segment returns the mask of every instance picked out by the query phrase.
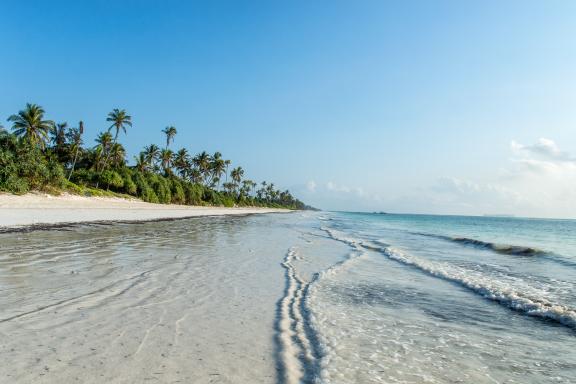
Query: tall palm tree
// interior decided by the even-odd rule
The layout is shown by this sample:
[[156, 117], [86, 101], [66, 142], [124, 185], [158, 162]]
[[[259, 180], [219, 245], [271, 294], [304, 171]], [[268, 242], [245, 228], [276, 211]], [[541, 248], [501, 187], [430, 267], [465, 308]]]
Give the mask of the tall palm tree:
[[146, 155], [144, 152], [140, 152], [138, 156], [134, 156], [134, 158], [136, 162], [136, 168], [138, 171], [143, 173], [147, 171], [148, 166], [147, 162]]
[[69, 149], [66, 142], [67, 126], [67, 122], [58, 123], [53, 126], [50, 132], [51, 137], [52, 149], [59, 161], [64, 164], [68, 162], [70, 158], [70, 154]]
[[50, 132], [52, 136], [51, 140], [52, 144], [56, 147], [57, 150], [63, 148], [66, 143], [66, 136], [67, 124], [68, 123], [64, 122], [62, 123], [58, 123], [53, 126], [51, 132]]
[[210, 169], [210, 155], [205, 151], [204, 151], [194, 157], [193, 160], [194, 165], [195, 165], [200, 172], [201, 174], [201, 178], [204, 182], [205, 181], [209, 173]]
[[165, 147], [167, 150], [169, 146], [171, 141], [173, 142], [173, 140], [177, 132], [176, 128], [173, 126], [168, 126], [162, 131], [166, 136], [166, 147]]
[[211, 165], [211, 174], [212, 182], [217, 185], [217, 189], [221, 188], [220, 187], [220, 181], [222, 173], [226, 170], [226, 164], [224, 158], [223, 160], [220, 152], [215, 152], [212, 158]]
[[235, 189], [238, 189], [240, 185], [241, 180], [244, 174], [244, 169], [243, 171], [242, 167], [236, 167], [238, 168], [234, 168], [231, 172], [231, 177], [234, 183], [235, 187]]
[[98, 144], [95, 148], [96, 159], [95, 163], [95, 167], [97, 171], [102, 170], [105, 164], [106, 159], [109, 157], [111, 148], [114, 143], [112, 134], [109, 132], [104, 132], [99, 134], [96, 140]]
[[172, 163], [173, 153], [170, 149], [163, 149], [160, 154], [160, 157], [161, 165], [166, 175], [170, 175], [172, 173], [171, 170]]
[[[109, 131], [115, 128], [115, 133], [113, 143], [116, 144], [120, 130], [126, 133], [126, 126], [132, 126], [131, 116], [123, 109], [121, 110], [116, 108], [108, 114], [107, 121], [112, 123], [108, 130]], [[108, 162], [109, 158], [109, 153], [104, 162], [103, 169], [105, 168]]]
[[174, 167], [177, 169], [181, 177], [184, 178], [187, 171], [189, 167], [190, 160], [189, 158], [188, 151], [184, 148], [183, 148], [179, 150], [174, 154], [173, 163]]
[[113, 143], [110, 149], [110, 163], [114, 165], [116, 167], [120, 167], [124, 165], [125, 165], [125, 158], [126, 152], [123, 146], [119, 143]]
[[69, 142], [71, 146], [71, 151], [74, 152], [74, 157], [70, 172], [68, 178], [69, 182], [73, 172], [76, 164], [79, 152], [83, 143], [82, 136], [84, 129], [82, 120], [81, 122], [80, 120], [78, 129], [74, 128], [70, 130], [67, 134]]
[[228, 182], [228, 170], [231, 163], [231, 160], [224, 160], [225, 170], [225, 182]]
[[149, 169], [155, 168], [154, 167], [154, 165], [160, 154], [160, 150], [158, 146], [156, 144], [152, 144], [150, 145], [145, 147], [144, 150], [145, 158]]
[[13, 123], [12, 128], [16, 136], [23, 138], [33, 145], [38, 145], [41, 149], [45, 148], [47, 138], [49, 133], [54, 125], [54, 122], [50, 120], [44, 120], [44, 109], [38, 105], [27, 103], [25, 109], [18, 112], [18, 114], [12, 115], [7, 119]]

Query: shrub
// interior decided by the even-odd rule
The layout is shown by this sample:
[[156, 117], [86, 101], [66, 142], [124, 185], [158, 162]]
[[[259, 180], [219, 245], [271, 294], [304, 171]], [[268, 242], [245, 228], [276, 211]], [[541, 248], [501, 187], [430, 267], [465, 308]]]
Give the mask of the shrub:
[[155, 174], [150, 174], [147, 175], [148, 182], [154, 191], [157, 197], [158, 202], [162, 203], [167, 204], [171, 202], [171, 195], [170, 186], [166, 178], [162, 176]]
[[124, 180], [122, 178], [117, 172], [111, 170], [107, 170], [100, 173], [99, 178], [100, 183], [107, 186], [107, 190], [111, 187], [118, 189], [118, 188], [122, 188], [124, 184]]
[[123, 179], [123, 189], [125, 193], [132, 195], [136, 195], [137, 193], [137, 186], [135, 182], [133, 181], [132, 177], [132, 173], [129, 168], [123, 168], [120, 173]]
[[186, 202], [186, 198], [184, 190], [182, 185], [179, 180], [175, 178], [171, 178], [170, 181], [171, 199], [171, 203], [176, 204], [185, 204]]
[[184, 186], [185, 198], [186, 204], [191, 205], [203, 205], [203, 202], [202, 198], [204, 193], [204, 189], [202, 185], [198, 184], [186, 183]]

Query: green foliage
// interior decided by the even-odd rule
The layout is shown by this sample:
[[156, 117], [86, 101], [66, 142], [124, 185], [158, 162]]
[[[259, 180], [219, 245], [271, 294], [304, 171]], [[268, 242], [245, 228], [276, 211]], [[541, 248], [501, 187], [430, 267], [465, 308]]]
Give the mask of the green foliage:
[[171, 193], [171, 203], [174, 204], [185, 204], [186, 202], [186, 198], [185, 194], [184, 189], [181, 182], [176, 178], [171, 178], [169, 181]]
[[132, 125], [131, 116], [121, 109], [114, 109], [106, 119], [111, 124], [108, 131], [98, 134], [97, 145], [91, 148], [82, 148], [84, 125], [80, 122], [77, 128], [68, 127], [66, 123], [55, 124], [50, 120], [44, 120], [44, 111], [39, 105], [29, 104], [23, 110], [9, 118], [14, 135], [0, 128], [0, 190], [20, 194], [33, 190], [41, 190], [56, 194], [63, 190], [87, 196], [135, 196], [152, 203], [225, 206], [262, 206], [301, 209], [309, 208], [286, 191], [277, 190], [274, 185], [263, 182], [260, 189], [253, 180], [245, 179], [242, 167], [229, 168], [231, 161], [223, 158], [219, 151], [212, 155], [204, 151], [192, 157], [184, 147], [175, 153], [168, 148], [176, 135], [176, 129], [170, 126], [165, 129], [166, 145], [163, 150], [153, 144], [145, 148], [136, 159], [136, 167], [127, 167], [125, 148], [117, 141], [120, 132], [126, 133], [126, 128]]
[[40, 190], [45, 190], [50, 186], [60, 189], [64, 184], [64, 173], [61, 165], [55, 160], [47, 158], [39, 147], [31, 144], [27, 139], [18, 140], [14, 135], [3, 133], [0, 136], [0, 190], [21, 194], [33, 189]]
[[135, 183], [132, 178], [132, 173], [130, 169], [125, 167], [120, 171], [120, 174], [123, 180], [123, 191], [128, 194], [131, 195], [136, 195], [137, 193], [137, 187]]
[[107, 170], [100, 173], [99, 178], [100, 183], [107, 186], [107, 188], [113, 187], [114, 189], [118, 189], [123, 187], [124, 185], [124, 181], [122, 177], [116, 172], [111, 170]]
[[157, 197], [159, 203], [168, 204], [171, 202], [171, 192], [169, 183], [167, 179], [160, 175], [152, 173], [147, 173], [147, 179], [148, 183], [154, 191]]
[[85, 186], [91, 185], [97, 179], [97, 175], [95, 171], [83, 168], [75, 170], [72, 175], [71, 181], [78, 185]]
[[204, 201], [202, 199], [204, 193], [204, 189], [202, 185], [193, 183], [186, 183], [184, 186], [185, 198], [186, 204], [191, 205], [203, 205]]

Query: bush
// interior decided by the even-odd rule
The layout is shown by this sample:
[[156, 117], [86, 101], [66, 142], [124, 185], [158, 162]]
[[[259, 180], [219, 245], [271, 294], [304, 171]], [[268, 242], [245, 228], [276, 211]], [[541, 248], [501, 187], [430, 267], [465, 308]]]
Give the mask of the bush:
[[133, 180], [136, 185], [137, 189], [136, 195], [140, 197], [143, 201], [153, 203], [159, 203], [158, 197], [152, 188], [149, 184], [145, 175], [141, 172], [135, 171], [133, 174]]
[[171, 195], [170, 186], [167, 179], [162, 176], [155, 174], [147, 174], [147, 179], [148, 183], [152, 188], [157, 196], [158, 202], [165, 204], [169, 204], [171, 201]]
[[127, 168], [123, 168], [120, 173], [123, 179], [123, 189], [125, 193], [132, 195], [137, 195], [137, 186], [135, 182], [133, 181], [132, 176], [132, 172]]
[[78, 185], [85, 186], [91, 185], [95, 183], [96, 177], [96, 173], [93, 171], [86, 169], [75, 169], [71, 177], [71, 181]]
[[185, 204], [186, 202], [186, 198], [185, 193], [183, 187], [181, 183], [178, 179], [174, 178], [171, 178], [170, 181], [171, 199], [171, 203], [176, 204]]
[[118, 189], [123, 187], [124, 185], [124, 181], [120, 175], [116, 172], [111, 170], [107, 170], [102, 172], [99, 176], [99, 180], [102, 185], [106, 185], [108, 190], [111, 187]]
[[184, 186], [185, 200], [187, 205], [202, 205], [203, 203], [202, 197], [204, 193], [204, 189], [202, 185], [198, 184], [186, 183]]

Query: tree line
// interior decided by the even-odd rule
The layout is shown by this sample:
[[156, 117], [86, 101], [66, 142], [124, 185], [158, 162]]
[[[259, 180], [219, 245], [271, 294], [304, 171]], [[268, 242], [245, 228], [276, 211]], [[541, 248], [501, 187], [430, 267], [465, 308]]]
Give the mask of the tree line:
[[9, 128], [0, 127], [0, 190], [20, 194], [33, 190], [52, 192], [66, 191], [87, 195], [112, 195], [123, 194], [138, 197], [147, 202], [198, 205], [283, 207], [293, 209], [304, 209], [308, 208], [287, 190], [281, 192], [271, 183], [264, 181], [259, 184], [245, 177], [244, 169], [240, 166], [232, 167], [232, 162], [224, 158], [220, 152], [209, 154], [206, 150], [192, 156], [185, 147], [177, 150], [172, 149], [177, 132], [176, 126], [168, 126], [162, 130], [166, 140], [161, 146], [154, 144], [147, 145], [134, 159], [135, 165], [129, 166], [126, 157], [126, 150], [119, 140], [122, 135], [126, 136], [132, 127], [132, 117], [123, 109], [113, 109], [106, 117], [108, 128], [97, 135], [94, 147], [84, 147], [84, 125], [82, 121], [72, 128], [65, 122], [59, 123], [46, 119], [44, 109], [37, 104], [27, 104], [25, 108], [8, 118]]

